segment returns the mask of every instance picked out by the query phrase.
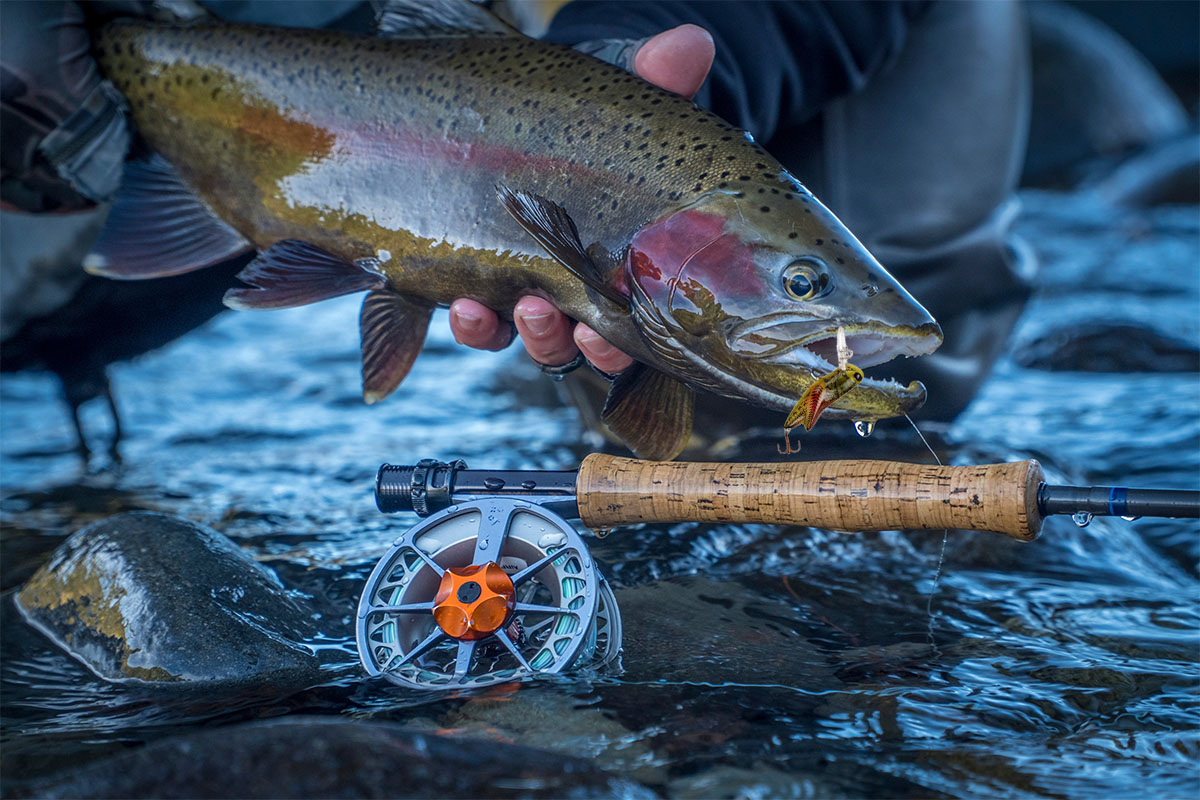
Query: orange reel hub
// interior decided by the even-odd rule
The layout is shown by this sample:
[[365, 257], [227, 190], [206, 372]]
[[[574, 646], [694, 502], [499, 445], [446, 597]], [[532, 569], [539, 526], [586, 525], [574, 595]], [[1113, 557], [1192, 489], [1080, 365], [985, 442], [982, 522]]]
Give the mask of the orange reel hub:
[[511, 579], [496, 562], [445, 569], [434, 603], [432, 613], [437, 624], [447, 635], [460, 640], [478, 640], [490, 635], [503, 626], [515, 607], [515, 589]]

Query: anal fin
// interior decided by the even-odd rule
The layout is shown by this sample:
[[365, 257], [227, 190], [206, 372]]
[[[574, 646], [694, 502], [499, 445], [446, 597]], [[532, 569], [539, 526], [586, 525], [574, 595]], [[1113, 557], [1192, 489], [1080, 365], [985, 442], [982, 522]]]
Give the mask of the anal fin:
[[216, 215], [182, 180], [167, 160], [157, 153], [147, 157], [128, 161], [125, 166], [122, 181], [102, 230], [83, 264], [87, 272], [115, 279], [150, 279], [185, 273], [223, 261], [252, 248], [252, 244]]
[[373, 268], [375, 264], [369, 259], [349, 262], [307, 242], [289, 239], [278, 242], [262, 253], [236, 276], [250, 287], [230, 289], [224, 296], [224, 305], [236, 309], [278, 309], [305, 305], [343, 295], [380, 287], [386, 283], [385, 278]]
[[660, 461], [671, 460], [681, 452], [688, 442], [692, 431], [694, 400], [694, 392], [690, 387], [658, 370], [636, 363], [614, 381], [601, 417], [612, 431], [623, 440], [638, 457]]
[[422, 349], [433, 310], [433, 305], [406, 297], [386, 289], [377, 289], [369, 293], [364, 301], [360, 315], [363, 397], [367, 404], [377, 403], [394, 391], [408, 373]]

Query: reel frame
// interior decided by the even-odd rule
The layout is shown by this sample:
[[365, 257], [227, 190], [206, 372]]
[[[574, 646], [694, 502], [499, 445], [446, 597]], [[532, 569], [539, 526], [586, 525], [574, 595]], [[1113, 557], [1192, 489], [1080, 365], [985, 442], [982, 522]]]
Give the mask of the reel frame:
[[[460, 689], [526, 679], [541, 673], [552, 674], [609, 663], [620, 652], [621, 624], [615, 598], [578, 531], [553, 509], [530, 498], [482, 497], [441, 509], [399, 536], [373, 569], [360, 598], [356, 622], [356, 637], [360, 659], [369, 675], [380, 675], [399, 685], [424, 690]], [[502, 584], [511, 579], [512, 601], [504, 621], [465, 634], [462, 622], [476, 604], [482, 581], [472, 584], [473, 576], [488, 571]], [[441, 621], [452, 617], [460, 624], [449, 632]], [[450, 586], [459, 587], [457, 597], [447, 595]], [[494, 565], [508, 577], [498, 576]]]

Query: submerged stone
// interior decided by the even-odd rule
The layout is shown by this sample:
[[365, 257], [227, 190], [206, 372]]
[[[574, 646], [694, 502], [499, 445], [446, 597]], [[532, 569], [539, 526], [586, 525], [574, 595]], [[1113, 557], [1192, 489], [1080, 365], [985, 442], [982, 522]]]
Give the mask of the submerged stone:
[[288, 798], [445, 797], [654, 797], [647, 788], [602, 771], [587, 760], [499, 742], [445, 737], [413, 731], [400, 725], [315, 717], [294, 717], [262, 723], [243, 724], [172, 738], [77, 769], [54, 779], [20, 787], [14, 796], [92, 798], [284, 797]]
[[17, 604], [28, 621], [104, 679], [186, 684], [291, 683], [314, 678], [319, 662], [301, 642], [315, 632], [309, 613], [288, 595], [278, 578], [225, 536], [205, 526], [158, 513], [129, 512], [87, 526], [68, 538], [17, 594]]

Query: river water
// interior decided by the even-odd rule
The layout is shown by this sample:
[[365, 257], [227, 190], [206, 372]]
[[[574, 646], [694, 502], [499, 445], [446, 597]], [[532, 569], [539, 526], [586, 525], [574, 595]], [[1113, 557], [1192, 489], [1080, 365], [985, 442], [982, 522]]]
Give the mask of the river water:
[[[173, 734], [297, 712], [391, 721], [446, 734], [511, 741], [586, 758], [671, 796], [1195, 797], [1200, 787], [1200, 539], [1195, 521], [1097, 519], [1085, 528], [1053, 517], [1037, 542], [1023, 545], [993, 534], [950, 532], [943, 547], [941, 532], [855, 534], [755, 525], [673, 525], [621, 531], [595, 544], [623, 610], [625, 635], [621, 665], [598, 674], [449, 696], [417, 693], [361, 676], [353, 643], [354, 604], [370, 569], [412, 517], [379, 515], [369, 494], [377, 465], [429, 456], [498, 468], [572, 468], [589, 450], [575, 416], [515, 348], [499, 356], [457, 348], [439, 314], [424, 353], [401, 390], [381, 406], [364, 407], [358, 396], [357, 298], [272, 313], [228, 313], [162, 350], [113, 371], [127, 430], [123, 467], [82, 472], [71, 449], [73, 434], [50, 377], [7, 375], [2, 385], [3, 561], [3, 774], [10, 779], [42, 775]], [[1195, 207], [1116, 211], [1082, 195], [1026, 193], [1021, 230], [1044, 264], [1039, 286], [1004, 358], [974, 404], [952, 425], [921, 425], [944, 460], [959, 464], [1037, 457], [1052, 481], [1197, 488], [1200, 477], [1200, 219]], [[12, 593], [68, 534], [91, 521], [131, 508], [165, 511], [211, 525], [249, 550], [318, 615], [327, 681], [292, 696], [212, 702], [104, 682], [27, 626], [12, 611]], [[846, 457], [928, 456], [904, 420], [883, 422], [869, 440], [847, 431], [836, 447]], [[103, 408], [87, 409], [92, 430], [106, 426]]]

